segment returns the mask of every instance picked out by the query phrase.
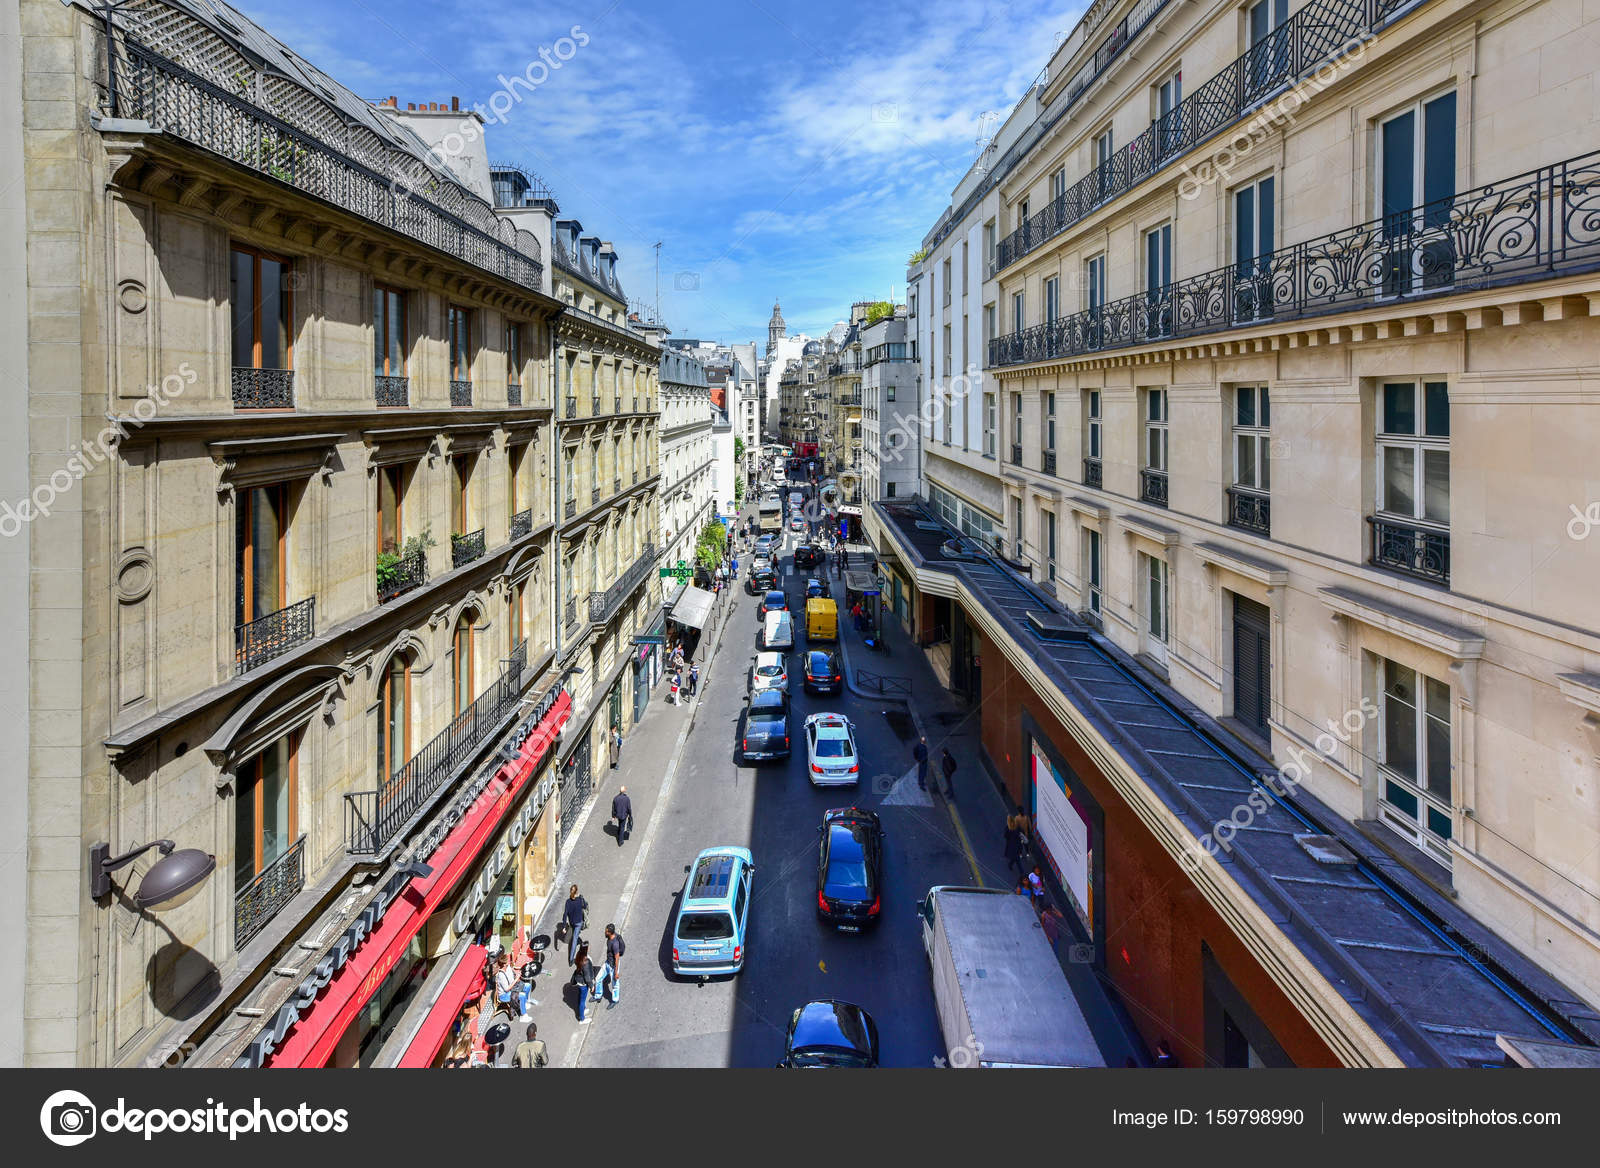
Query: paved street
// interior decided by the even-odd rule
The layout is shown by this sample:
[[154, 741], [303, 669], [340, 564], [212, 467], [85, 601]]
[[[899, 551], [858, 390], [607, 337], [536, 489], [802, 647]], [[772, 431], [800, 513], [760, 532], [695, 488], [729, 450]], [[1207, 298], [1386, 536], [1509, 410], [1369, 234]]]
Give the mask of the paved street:
[[[591, 904], [590, 935], [598, 943], [604, 923], [616, 920], [627, 941], [621, 1006], [592, 1010], [590, 1026], [576, 1026], [571, 1003], [555, 993], [567, 967], [564, 949], [553, 956], [550, 978], [541, 980], [535, 1017], [557, 1056], [568, 1066], [768, 1066], [780, 1059], [788, 1016], [810, 998], [838, 997], [868, 1008], [880, 1026], [884, 1065], [930, 1066], [942, 1050], [913, 903], [932, 883], [971, 883], [972, 873], [946, 808], [917, 790], [910, 743], [896, 734], [883, 706], [848, 693], [840, 697], [810, 696], [793, 682], [791, 730], [795, 751], [789, 760], [748, 767], [735, 763], [749, 668], [756, 651], [756, 599], [739, 589], [708, 673], [665, 800], [660, 799], [661, 780], [691, 711], [659, 697], [624, 749], [623, 763], [602, 786], [564, 882], [577, 881]], [[671, 923], [687, 865], [700, 848], [736, 843], [751, 848], [757, 867], [745, 972], [706, 984], [674, 979], [670, 973]], [[880, 811], [887, 837], [883, 923], [864, 935], [840, 935], [821, 926], [814, 914], [817, 831], [824, 809], [855, 803]], [[805, 716], [823, 709], [844, 712], [855, 722], [864, 778], [858, 791], [819, 791], [809, 785], [800, 726]], [[610, 799], [619, 783], [627, 783], [636, 807], [636, 830], [622, 849], [605, 829]], [[803, 594], [804, 576], [793, 573], [789, 534], [782, 562], [792, 605]], [[797, 670], [803, 646], [790, 659]]]

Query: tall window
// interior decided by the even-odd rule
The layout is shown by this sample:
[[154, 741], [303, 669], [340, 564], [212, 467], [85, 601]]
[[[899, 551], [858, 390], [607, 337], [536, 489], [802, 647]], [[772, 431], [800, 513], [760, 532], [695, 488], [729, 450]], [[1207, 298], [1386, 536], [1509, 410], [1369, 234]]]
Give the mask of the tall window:
[[994, 305], [986, 305], [983, 312], [984, 330], [983, 340], [985, 345], [997, 335], [996, 314], [996, 309]]
[[[1015, 447], [1020, 448], [1022, 441], [1023, 426], [1022, 419], [1022, 397], [1020, 393], [1012, 393], [1011, 398], [1013, 427], [1012, 442]], [[1014, 453], [1014, 461], [1020, 460], [1020, 456]]]
[[1058, 278], [1053, 277], [1044, 281], [1044, 319], [1046, 323], [1052, 323], [1057, 319], [1059, 312]]
[[453, 305], [448, 310], [448, 331], [449, 347], [450, 381], [470, 382], [472, 358], [471, 343], [471, 310]]
[[1379, 509], [1381, 513], [1448, 529], [1450, 513], [1449, 397], [1446, 382], [1388, 382], [1382, 386], [1377, 444]]
[[1451, 747], [1451, 693], [1448, 685], [1393, 661], [1380, 658], [1382, 725], [1380, 749], [1381, 814], [1383, 821], [1442, 862], [1449, 863], [1449, 842], [1453, 833], [1453, 801]]
[[1113, 189], [1113, 181], [1111, 161], [1114, 154], [1113, 130], [1109, 126], [1093, 140], [1093, 159], [1100, 198], [1108, 197]]
[[297, 809], [298, 793], [298, 754], [301, 732], [296, 731], [279, 739], [240, 766], [236, 786], [234, 857], [234, 887], [236, 896], [255, 877], [287, 853], [298, 837]]
[[1275, 248], [1275, 180], [1270, 175], [1236, 190], [1233, 199], [1233, 218], [1235, 277], [1235, 319], [1248, 320], [1270, 315], [1273, 308], [1270, 266], [1271, 254]]
[[523, 580], [516, 585], [511, 595], [512, 641], [514, 646], [526, 639], [525, 616], [527, 581]]
[[1046, 567], [1046, 578], [1052, 582], [1056, 579], [1057, 538], [1056, 516], [1053, 511], [1041, 510], [1041, 518], [1044, 531]]
[[1025, 327], [1025, 300], [1023, 292], [1019, 291], [1013, 294], [1013, 331], [1021, 332]]
[[288, 497], [285, 483], [241, 491], [236, 526], [236, 624], [242, 625], [279, 611], [286, 605], [286, 533], [288, 518]]
[[983, 231], [984, 249], [985, 262], [992, 265], [995, 259], [996, 240], [997, 232], [995, 223], [991, 221], [984, 225]]
[[1047, 391], [1042, 394], [1042, 406], [1041, 410], [1043, 437], [1043, 450], [1054, 453], [1056, 440], [1056, 393]]
[[522, 480], [530, 443], [522, 443], [514, 446], [508, 446], [508, 514], [515, 517], [522, 509], [519, 505], [522, 498]]
[[996, 433], [996, 395], [991, 392], [985, 392], [983, 396], [984, 425], [983, 438], [983, 453], [991, 458], [995, 455]]
[[[1452, 91], [1407, 110], [1382, 122], [1379, 155], [1379, 176], [1384, 238], [1395, 240], [1448, 222], [1456, 181], [1456, 97]], [[1386, 259], [1383, 292], [1388, 295], [1404, 295], [1419, 286], [1426, 289], [1449, 285], [1453, 281], [1452, 240], [1449, 236], [1430, 240], [1414, 248], [1394, 246]]]
[[1157, 148], [1160, 155], [1165, 156], [1179, 149], [1182, 143], [1181, 71], [1174, 73], [1157, 85], [1155, 96], [1155, 117]]
[[1165, 661], [1163, 650], [1170, 638], [1170, 579], [1168, 563], [1162, 558], [1141, 553], [1144, 564], [1144, 618], [1145, 648], [1160, 660]]
[[378, 773], [380, 778], [391, 775], [409, 760], [411, 747], [411, 662], [404, 654], [397, 653], [391, 658], [380, 683], [379, 704], [380, 729], [379, 736]]
[[518, 323], [508, 323], [505, 332], [505, 346], [507, 366], [507, 384], [521, 388], [523, 359], [522, 348], [522, 326]]
[[458, 717], [470, 707], [474, 699], [474, 677], [475, 665], [474, 648], [475, 612], [469, 609], [458, 619], [452, 640], [453, 714]]
[[470, 488], [473, 459], [473, 455], [462, 455], [451, 459], [452, 477], [451, 514], [452, 533], [465, 534], [471, 529]]
[[1021, 498], [1013, 498], [1012, 503], [1012, 531], [1014, 548], [1013, 558], [1019, 561], [1023, 560], [1025, 547], [1024, 514], [1024, 507]]
[[1233, 424], [1233, 479], [1235, 486], [1264, 493], [1270, 491], [1270, 396], [1268, 387], [1241, 386], [1235, 389], [1235, 406]]
[[1167, 390], [1154, 388], [1145, 391], [1144, 442], [1144, 468], [1150, 471], [1165, 473], [1168, 469], [1168, 407]]
[[1066, 177], [1065, 168], [1061, 167], [1050, 175], [1050, 198], [1053, 203], [1063, 198], [1066, 190]]
[[404, 467], [396, 465], [379, 467], [377, 478], [378, 488], [377, 508], [378, 552], [398, 552], [404, 543], [403, 504], [409, 477]]
[[1016, 211], [1016, 228], [1021, 229], [1026, 226], [1031, 214], [1030, 207], [1030, 201], [1025, 198], [1017, 204]]
[[1103, 557], [1101, 535], [1098, 529], [1084, 527], [1084, 557], [1083, 574], [1086, 584], [1086, 595], [1083, 599], [1084, 607], [1089, 611], [1097, 615], [1101, 613], [1103, 580]]
[[1150, 336], [1166, 336], [1172, 332], [1172, 316], [1169, 286], [1172, 282], [1172, 225], [1168, 223], [1146, 232], [1144, 237], [1146, 298], [1148, 311], [1147, 328]]
[[1106, 258], [1103, 254], [1087, 260], [1085, 269], [1086, 306], [1091, 312], [1103, 308], [1106, 302]]
[[1084, 390], [1084, 412], [1085, 424], [1084, 457], [1098, 461], [1101, 457], [1101, 409], [1100, 390]]
[[942, 268], [943, 294], [942, 299], [944, 305], [948, 306], [951, 302], [952, 267], [951, 261], [948, 257], [943, 261]]
[[380, 377], [407, 377], [408, 334], [407, 303], [404, 291], [376, 284], [374, 292], [374, 373]]
[[1250, 48], [1247, 53], [1246, 66], [1246, 82], [1252, 91], [1261, 90], [1277, 84], [1288, 67], [1290, 46], [1286, 34], [1278, 34], [1278, 30], [1288, 21], [1288, 0], [1258, 0], [1248, 8], [1247, 19]]
[[235, 367], [263, 369], [292, 369], [292, 291], [289, 286], [290, 260], [263, 252], [235, 247], [231, 255], [230, 287], [232, 362]]

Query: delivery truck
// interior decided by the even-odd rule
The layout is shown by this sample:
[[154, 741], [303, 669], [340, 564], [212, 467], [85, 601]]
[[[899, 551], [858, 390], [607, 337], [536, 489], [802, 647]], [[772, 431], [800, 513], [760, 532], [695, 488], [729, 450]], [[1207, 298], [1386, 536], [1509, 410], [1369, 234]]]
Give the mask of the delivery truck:
[[1104, 1067], [1105, 1060], [1028, 899], [1006, 890], [935, 885], [920, 903], [921, 933], [929, 959], [935, 1000], [947, 1053], [945, 1062], [952, 1067]]

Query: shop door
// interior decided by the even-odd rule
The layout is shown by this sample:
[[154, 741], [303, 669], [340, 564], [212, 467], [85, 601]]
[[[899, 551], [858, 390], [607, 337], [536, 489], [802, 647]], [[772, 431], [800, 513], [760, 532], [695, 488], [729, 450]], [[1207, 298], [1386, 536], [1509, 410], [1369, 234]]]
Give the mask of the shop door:
[[1270, 612], [1265, 606], [1235, 594], [1233, 622], [1234, 666], [1234, 717], [1265, 739], [1270, 737], [1267, 721], [1270, 709]]
[[561, 841], [564, 846], [573, 830], [577, 815], [591, 796], [593, 788], [592, 763], [592, 729], [585, 736], [570, 757], [564, 769], [561, 799]]
[[622, 710], [622, 683], [620, 679], [611, 688], [609, 696], [609, 718], [607, 724], [607, 732], [612, 726], [623, 727]]

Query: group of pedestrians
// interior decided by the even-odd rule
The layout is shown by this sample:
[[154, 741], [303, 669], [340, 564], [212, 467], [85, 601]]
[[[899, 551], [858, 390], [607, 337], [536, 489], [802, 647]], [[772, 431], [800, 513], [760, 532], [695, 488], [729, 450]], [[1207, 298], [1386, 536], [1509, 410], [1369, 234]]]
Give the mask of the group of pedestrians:
[[[955, 803], [955, 794], [953, 786], [953, 777], [957, 769], [957, 762], [946, 745], [941, 749], [940, 768], [944, 777], [944, 797], [951, 803]], [[929, 789], [927, 781], [930, 753], [926, 737], [922, 735], [913, 751], [916, 762], [919, 788], [925, 791]]]
[[670, 663], [670, 696], [673, 705], [680, 705], [680, 694], [689, 698], [696, 697], [700, 675], [698, 663], [689, 663], [685, 674], [685, 659], [681, 644], [674, 647]]
[[[608, 923], [603, 930], [604, 941], [602, 962], [598, 967], [590, 955], [590, 943], [585, 937], [588, 918], [588, 902], [580, 893], [578, 885], [572, 884], [558, 926], [568, 945], [569, 962], [572, 972], [568, 984], [577, 987], [577, 1021], [581, 1026], [590, 1022], [588, 1007], [604, 998], [608, 1000], [608, 1009], [613, 1009], [620, 1001], [620, 967], [626, 948], [624, 940], [614, 924]], [[624, 788], [613, 803], [613, 816], [617, 817], [620, 799], [622, 818], [618, 824], [619, 845], [631, 829], [632, 813]]]

